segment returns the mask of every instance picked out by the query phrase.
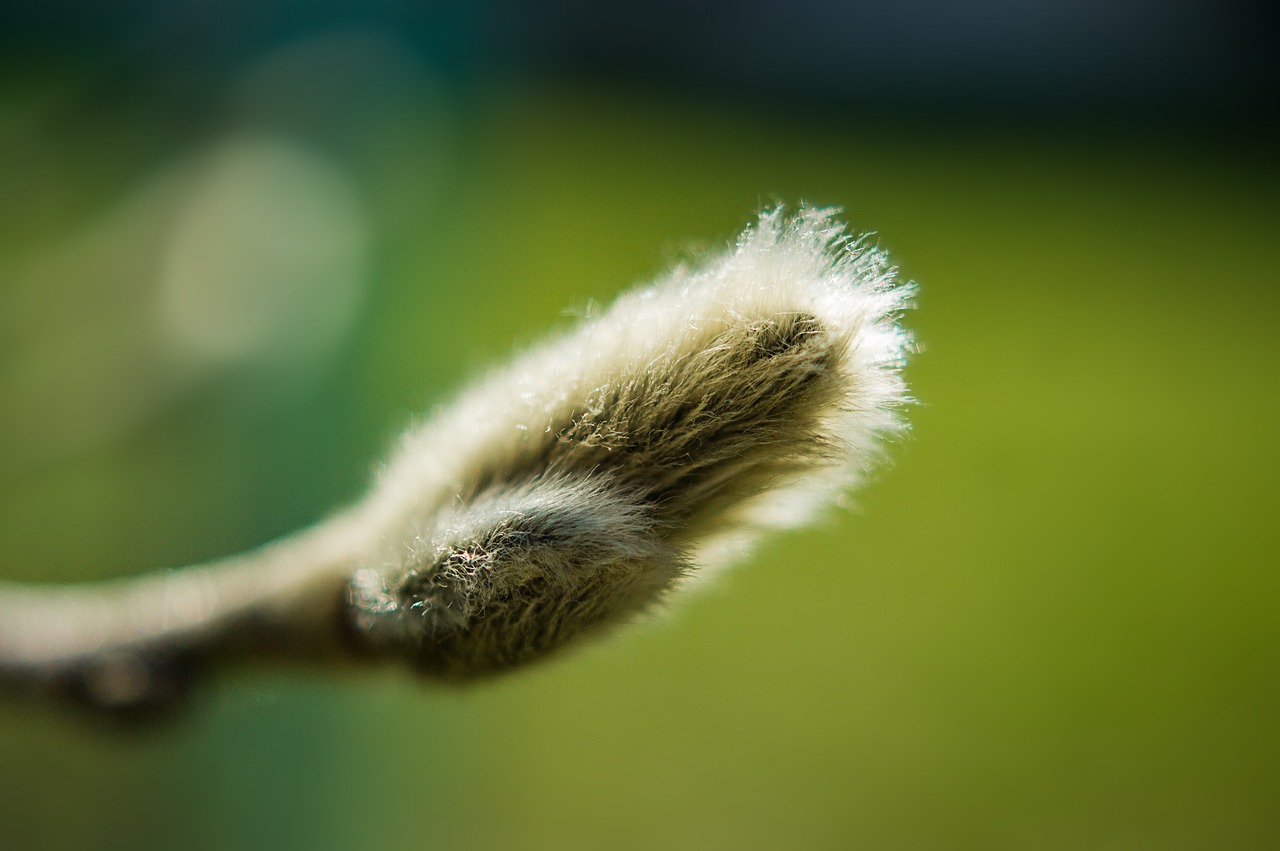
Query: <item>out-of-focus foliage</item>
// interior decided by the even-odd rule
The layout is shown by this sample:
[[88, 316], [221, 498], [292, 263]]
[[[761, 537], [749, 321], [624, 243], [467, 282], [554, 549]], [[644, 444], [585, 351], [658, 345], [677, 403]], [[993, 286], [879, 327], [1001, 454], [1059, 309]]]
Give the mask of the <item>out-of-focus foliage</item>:
[[188, 718], [158, 730], [124, 735], [16, 702], [0, 707], [0, 843], [3, 847], [878, 848], [1261, 848], [1280, 841], [1278, 579], [1269, 523], [1279, 467], [1275, 442], [1280, 189], [1266, 125], [1178, 122], [1175, 109], [1125, 125], [1074, 106], [1055, 121], [921, 108], [906, 118], [741, 96], [710, 86], [646, 85], [579, 73], [516, 75], [491, 55], [466, 64], [444, 36], [402, 38], [393, 17], [288, 33], [210, 52], [135, 74], [125, 26], [103, 47], [84, 31], [66, 39], [34, 12], [47, 43], [8, 55], [0, 96], [0, 547], [3, 577], [55, 581], [122, 575], [231, 552], [310, 522], [357, 496], [397, 429], [524, 340], [705, 246], [718, 247], [772, 199], [842, 205], [854, 227], [875, 231], [923, 293], [910, 322], [925, 348], [912, 367], [914, 435], [852, 513], [779, 541], [656, 623], [542, 669], [458, 694], [384, 672], [286, 679], [270, 671], [220, 683]]

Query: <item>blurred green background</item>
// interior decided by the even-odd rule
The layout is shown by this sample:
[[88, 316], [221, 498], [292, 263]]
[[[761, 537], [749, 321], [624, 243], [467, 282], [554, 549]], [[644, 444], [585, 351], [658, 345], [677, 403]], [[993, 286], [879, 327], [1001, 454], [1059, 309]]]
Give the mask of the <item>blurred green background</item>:
[[479, 372], [581, 308], [731, 240], [759, 207], [778, 200], [842, 206], [855, 229], [872, 230], [922, 292], [909, 321], [924, 349], [910, 367], [913, 433], [850, 511], [778, 539], [664, 618], [536, 670], [458, 694], [385, 670], [336, 678], [250, 674], [214, 683], [182, 719], [128, 732], [23, 702], [0, 703], [0, 848], [1224, 849], [1280, 847], [1280, 588], [1274, 542], [1280, 221], [1271, 45], [1240, 8], [1044, 3], [1039, 17], [987, 1], [964, 16], [928, 2], [846, 8], [805, 1], [775, 22], [768, 7], [680, 18], [674, 4], [593, 12], [554, 2], [538, 12], [502, 2], [409, 12], [397, 4], [172, 5], [14, 4], [0, 20], [0, 577], [54, 582], [116, 576], [223, 555], [302, 526], [357, 498], [396, 433]]

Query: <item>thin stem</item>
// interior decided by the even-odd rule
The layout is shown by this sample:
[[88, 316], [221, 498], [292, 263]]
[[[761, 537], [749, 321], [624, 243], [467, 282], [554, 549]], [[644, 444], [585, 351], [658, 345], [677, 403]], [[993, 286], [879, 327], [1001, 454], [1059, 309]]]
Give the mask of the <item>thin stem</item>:
[[350, 512], [297, 534], [227, 559], [125, 580], [63, 587], [0, 584], [0, 679], [22, 690], [65, 695], [104, 710], [130, 711], [164, 706], [183, 696], [196, 669], [255, 658], [274, 657], [300, 661], [329, 661], [352, 653], [345, 637], [345, 599], [350, 578], [367, 548], [359, 512]]

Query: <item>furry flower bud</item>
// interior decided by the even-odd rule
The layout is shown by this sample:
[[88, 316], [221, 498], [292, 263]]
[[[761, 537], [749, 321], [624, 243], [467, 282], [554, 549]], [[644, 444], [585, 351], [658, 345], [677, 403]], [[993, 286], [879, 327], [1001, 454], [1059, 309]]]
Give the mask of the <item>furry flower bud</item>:
[[367, 649], [410, 654], [421, 671], [457, 680], [521, 665], [644, 611], [696, 571], [732, 561], [767, 529], [794, 526], [862, 478], [882, 454], [881, 443], [906, 428], [900, 412], [908, 397], [900, 371], [911, 344], [897, 317], [912, 295], [878, 248], [849, 237], [830, 211], [805, 210], [792, 217], [777, 209], [768, 212], [723, 255], [621, 296], [612, 307], [488, 376], [430, 422], [408, 434], [370, 499], [389, 543], [379, 562], [357, 573], [349, 594], [351, 622]]

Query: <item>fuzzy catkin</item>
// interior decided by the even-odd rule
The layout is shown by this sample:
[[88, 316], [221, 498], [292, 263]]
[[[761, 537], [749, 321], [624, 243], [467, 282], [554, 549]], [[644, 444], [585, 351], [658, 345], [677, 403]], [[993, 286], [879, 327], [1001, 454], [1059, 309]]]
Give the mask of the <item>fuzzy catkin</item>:
[[621, 296], [609, 309], [487, 376], [429, 422], [406, 435], [367, 503], [389, 545], [356, 575], [350, 591], [352, 630], [369, 649], [409, 655], [422, 672], [462, 680], [524, 664], [647, 609], [693, 573], [731, 561], [768, 529], [794, 526], [862, 479], [882, 454], [882, 443], [905, 430], [901, 410], [908, 398], [901, 371], [912, 341], [897, 319], [913, 295], [878, 248], [848, 237], [832, 211], [807, 209], [791, 217], [775, 208], [744, 232], [734, 247], [696, 269], [678, 268], [665, 279]]

